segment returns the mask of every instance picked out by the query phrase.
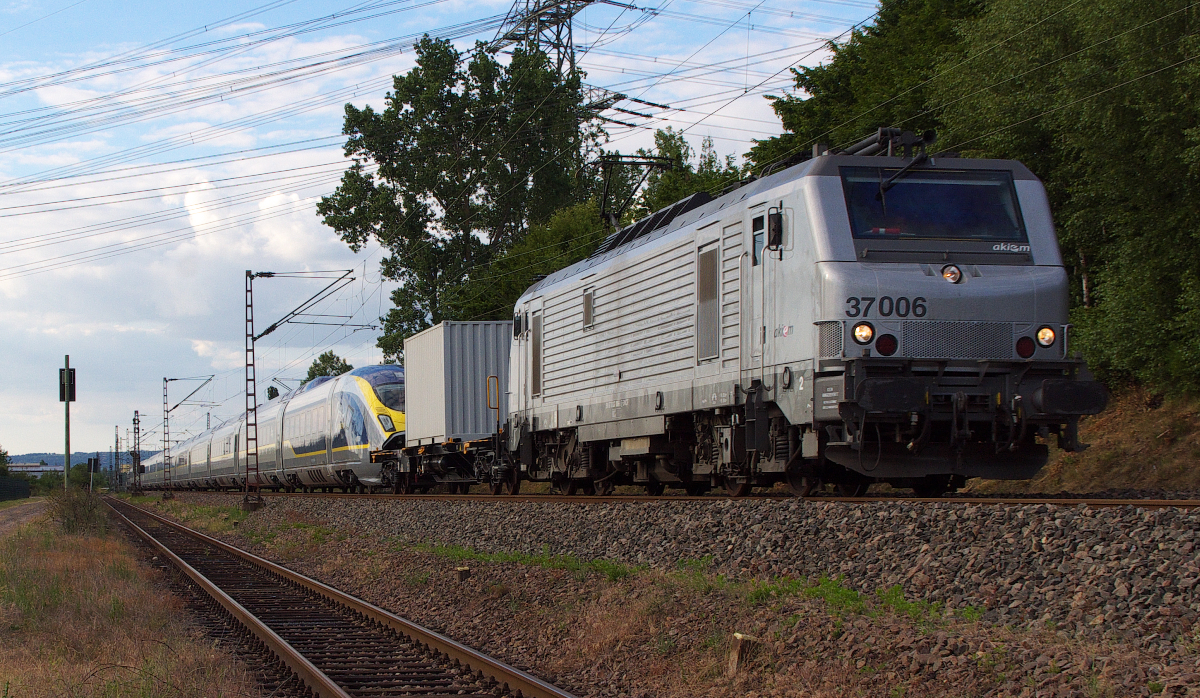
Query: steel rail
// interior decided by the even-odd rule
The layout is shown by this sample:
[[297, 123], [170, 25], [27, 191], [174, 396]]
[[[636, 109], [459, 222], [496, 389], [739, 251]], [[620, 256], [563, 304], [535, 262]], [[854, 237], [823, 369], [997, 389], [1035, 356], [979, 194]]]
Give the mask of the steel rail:
[[129, 506], [159, 523], [204, 542], [296, 584], [305, 589], [408, 637], [425, 649], [438, 652], [459, 663], [494, 680], [506, 690], [524, 698], [576, 698], [570, 694], [523, 671], [459, 643], [447, 637], [322, 583], [165, 518], [155, 513], [124, 501], [124, 506]]
[[[648, 502], [709, 502], [786, 500], [801, 499], [807, 502], [872, 503], [982, 504], [1018, 506], [1044, 504], [1060, 506], [1085, 506], [1103, 508], [1130, 506], [1153, 509], [1174, 508], [1192, 509], [1200, 507], [1200, 499], [1131, 499], [998, 496], [992, 497], [958, 497], [924, 498], [908, 496], [822, 497], [797, 497], [792, 495], [766, 494], [735, 498], [720, 496], [690, 496], [610, 495], [604, 496], [544, 494], [509, 495], [472, 494], [464, 495], [436, 494], [400, 494], [310, 493], [262, 492], [263, 497], [332, 498], [350, 498], [433, 501], [472, 501], [495, 502], [597, 504]], [[200, 492], [218, 495], [222, 492]]]
[[[110, 508], [140, 537], [178, 568], [262, 642], [319, 698], [351, 698], [351, 696], [287, 642], [241, 605], [180, 557], [127, 517], [120, 510], [109, 503]], [[145, 512], [139, 507], [133, 507], [141, 511]]]

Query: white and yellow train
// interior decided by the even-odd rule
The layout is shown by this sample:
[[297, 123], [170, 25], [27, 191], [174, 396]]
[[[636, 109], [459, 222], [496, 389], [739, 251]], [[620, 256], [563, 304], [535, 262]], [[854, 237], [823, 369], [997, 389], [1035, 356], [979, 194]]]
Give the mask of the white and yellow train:
[[[258, 480], [249, 484], [264, 488], [307, 491], [329, 488], [360, 491], [392, 485], [386, 472], [371, 462], [370, 451], [402, 445], [405, 427], [404, 398], [404, 368], [393, 365], [363, 367], [336, 377], [321, 377], [257, 407]], [[246, 414], [241, 415], [171, 447], [168, 463], [162, 451], [147, 459], [141, 484], [148, 489], [243, 489], [247, 484]]]

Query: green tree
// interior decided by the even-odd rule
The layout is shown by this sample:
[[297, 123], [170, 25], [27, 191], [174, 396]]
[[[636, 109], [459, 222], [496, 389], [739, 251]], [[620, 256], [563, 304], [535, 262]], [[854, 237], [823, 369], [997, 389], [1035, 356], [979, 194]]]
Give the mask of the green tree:
[[279, 393], [278, 389], [274, 386], [268, 386], [266, 391], [267, 399], [272, 400], [278, 397]]
[[58, 472], [43, 472], [38, 478], [32, 479], [31, 486], [32, 493], [39, 496], [48, 494], [62, 490], [62, 475]]
[[7, 476], [9, 473], [9, 465], [11, 461], [8, 452], [1, 447], [0, 448], [0, 477]]
[[469, 282], [459, 287], [455, 296], [448, 301], [456, 318], [475, 320], [494, 319], [508, 319], [518, 298], [536, 279], [582, 260], [592, 254], [607, 233], [599, 217], [598, 206], [594, 199], [558, 211], [546, 223], [533, 225], [522, 241], [473, 274]]
[[325, 376], [337, 376], [350, 371], [355, 368], [331, 350], [323, 353], [314, 360], [303, 383], [306, 383], [318, 377]]
[[1112, 378], [1132, 378], [1166, 389], [1200, 389], [1200, 209], [1196, 205], [1200, 178], [1200, 112], [1196, 88], [1200, 72], [1194, 59], [1200, 46], [1192, 28], [1200, 21], [1200, 10], [1186, 0], [1140, 3], [1135, 0], [1100, 0], [1057, 7], [1030, 0], [994, 0], [979, 19], [962, 27], [962, 38], [977, 56], [968, 62], [946, 60], [930, 93], [945, 125], [945, 147], [981, 156], [1016, 158], [1026, 163], [1047, 185], [1072, 288], [1075, 347], [1083, 348], [1090, 362]]
[[639, 195], [639, 202], [633, 217], [638, 218], [658, 210], [700, 191], [707, 191], [715, 195], [727, 184], [741, 179], [743, 174], [730, 155], [723, 161], [717, 156], [711, 137], [703, 139], [698, 161], [694, 151], [681, 133], [669, 127], [655, 131], [655, 152], [651, 153], [641, 148], [638, 153], [643, 156], [654, 155], [671, 158], [677, 166], [670, 170], [654, 170], [648, 175], [646, 186]]
[[963, 23], [977, 16], [986, 4], [980, 0], [881, 0], [876, 18], [870, 25], [855, 30], [844, 43], [829, 42], [832, 57], [821, 66], [792, 68], [796, 87], [801, 94], [769, 97], [787, 132], [780, 136], [759, 141], [748, 156], [758, 166], [810, 149], [815, 142], [844, 147], [885, 126], [900, 126], [915, 132], [942, 127], [937, 113], [929, 108], [929, 91], [940, 69], [937, 62], [943, 56], [951, 66], [966, 51], [956, 31]]
[[478, 47], [469, 61], [447, 41], [425, 37], [416, 46], [417, 64], [407, 75], [396, 76], [383, 111], [346, 105], [343, 133], [349, 136], [344, 152], [355, 160], [335, 192], [318, 203], [318, 214], [356, 252], [374, 238], [390, 252], [382, 263], [382, 275], [401, 284], [392, 294], [393, 308], [384, 319], [384, 334], [378, 343], [388, 357], [398, 357], [404, 337], [451, 317], [446, 299], [461, 297], [459, 286], [469, 283], [471, 272], [518, 244], [531, 224], [547, 222], [555, 211], [585, 198], [579, 194], [587, 182], [577, 177], [590, 140], [578, 77], [563, 79], [544, 53], [518, 48], [506, 66]]

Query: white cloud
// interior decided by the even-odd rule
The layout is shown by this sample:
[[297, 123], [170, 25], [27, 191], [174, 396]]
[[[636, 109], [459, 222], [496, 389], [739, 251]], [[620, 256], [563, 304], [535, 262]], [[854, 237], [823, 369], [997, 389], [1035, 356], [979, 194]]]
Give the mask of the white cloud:
[[[355, 269], [356, 281], [322, 306], [320, 312], [354, 316], [354, 323], [372, 323], [387, 310], [390, 284], [378, 284], [378, 251], [354, 254], [315, 216], [314, 199], [334, 190], [343, 161], [339, 139], [320, 141], [328, 147], [260, 158], [248, 151], [240, 161], [227, 156], [143, 170], [125, 168], [340, 135], [344, 101], [381, 108], [392, 74], [408, 71], [415, 57], [408, 49], [403, 54], [267, 89], [167, 113], [178, 101], [167, 100], [149, 118], [125, 124], [83, 124], [62, 141], [13, 149], [0, 140], [0, 186], [10, 179], [171, 141], [169, 149], [112, 163], [109, 177], [59, 180], [55, 189], [16, 191], [0, 188], [0, 217], [18, 211], [4, 207], [43, 203], [43, 207], [0, 219], [0, 333], [6, 358], [0, 367], [0, 441], [12, 454], [61, 448], [62, 414], [53, 383], [65, 353], [79, 369], [82, 398], [72, 409], [74, 442], [81, 449], [108, 448], [115, 424], [126, 426], [134, 409], [142, 410], [146, 430], [160, 409], [162, 378], [218, 373], [202, 399], [215, 402], [214, 420], [241, 412], [246, 270]], [[5, 100], [6, 113], [57, 106], [100, 97], [105, 107], [130, 106], [139, 97], [111, 95], [141, 85], [175, 85], [174, 90], [216, 83], [223, 73], [251, 74], [270, 64], [505, 12], [512, 2], [452, 0], [441, 5], [240, 50], [214, 63], [193, 59], [36, 91]], [[710, 63], [746, 55], [745, 31], [735, 31], [691, 57], [722, 28], [657, 18], [584, 59], [591, 84], [616, 85], [626, 93], [689, 110], [669, 112], [649, 125], [686, 127], [724, 102], [704, 99], [715, 91], [755, 82], [755, 73], [772, 74], [800, 55], [793, 51], [705, 81], [665, 81], [641, 94], [649, 82], [628, 72], [647, 68], [647, 60], [617, 52]], [[380, 360], [373, 333], [318, 326], [286, 325], [257, 344], [259, 377], [302, 377], [315, 355], [331, 347], [356, 366]], [[96, 61], [193, 27], [164, 23], [139, 38], [75, 35], [50, 47], [19, 44], [0, 64], [0, 83], [46, 75]], [[770, 135], [780, 130], [767, 102], [757, 94], [739, 98], [687, 133], [695, 149], [706, 134], [714, 137], [718, 152], [740, 155], [750, 148], [750, 138]], [[255, 281], [255, 325], [260, 331], [325, 285], [323, 280], [271, 279]], [[219, 36], [297, 21], [293, 6], [218, 31]], [[652, 146], [652, 131], [613, 129], [622, 152]], [[580, 22], [603, 29], [622, 13], [617, 7], [586, 8]], [[288, 106], [329, 92], [374, 83], [315, 108]], [[77, 260], [91, 254], [86, 263], [28, 276], [11, 276], [12, 271]], [[47, 235], [65, 236], [44, 247], [5, 247], [5, 243]], [[220, 124], [272, 112], [282, 116], [229, 131]], [[203, 426], [205, 410], [180, 408], [178, 424]], [[764, 35], [771, 48], [799, 47], [802, 38]], [[706, 5], [702, 11], [736, 21], [742, 11]], [[579, 30], [574, 38], [580, 46], [594, 41], [597, 30]], [[201, 9], [193, 16], [215, 21], [225, 9]], [[131, 245], [149, 245], [131, 254], [103, 256]], [[850, 8], [847, 25], [870, 11]], [[475, 37], [456, 42], [466, 51]], [[79, 10], [102, 11], [85, 3]], [[633, 20], [627, 13], [616, 26]]]
[[212, 341], [192, 339], [191, 342], [193, 351], [202, 358], [210, 359], [212, 368], [219, 370], [233, 369], [245, 365], [244, 350], [224, 348]]

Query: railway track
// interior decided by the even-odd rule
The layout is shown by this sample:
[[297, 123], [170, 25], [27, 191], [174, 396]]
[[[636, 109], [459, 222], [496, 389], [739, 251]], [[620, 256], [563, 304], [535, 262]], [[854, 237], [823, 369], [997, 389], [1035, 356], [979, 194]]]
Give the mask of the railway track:
[[[769, 500], [776, 499], [785, 500], [796, 499], [791, 494], [766, 494], [734, 499], [718, 496], [659, 496], [637, 495], [571, 496], [556, 494], [504, 495], [401, 494], [307, 493], [263, 492], [263, 497], [327, 498], [451, 501], [594, 504], [644, 502], [700, 502]], [[1131, 506], [1151, 509], [1174, 508], [1190, 509], [1200, 507], [1200, 499], [1065, 498], [1061, 497], [969, 497], [959, 496], [936, 498], [881, 496], [849, 497], [831, 497], [808, 497], [805, 501], [853, 503], [886, 503], [897, 502], [957, 504], [1018, 505], [1050, 504], [1064, 506], [1115, 507]]]
[[350, 696], [463, 696], [469, 698], [573, 698], [570, 694], [506, 664], [328, 586], [127, 503], [109, 497], [108, 502], [130, 529], [178, 568], [281, 661], [313, 695], [322, 698], [342, 698]]

